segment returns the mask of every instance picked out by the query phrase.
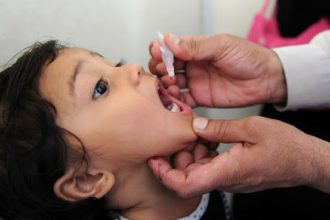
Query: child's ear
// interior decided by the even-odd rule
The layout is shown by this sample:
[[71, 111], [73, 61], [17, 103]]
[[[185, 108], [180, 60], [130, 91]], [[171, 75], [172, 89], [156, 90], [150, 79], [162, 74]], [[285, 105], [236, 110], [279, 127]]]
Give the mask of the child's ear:
[[93, 197], [96, 198], [100, 198], [106, 195], [112, 188], [114, 186], [115, 180], [114, 174], [108, 171], [104, 171], [90, 172], [88, 174], [80, 175], [77, 174], [74, 169], [69, 169], [63, 176], [58, 179], [54, 185], [54, 191], [57, 196], [65, 200], [72, 201], [77, 201], [82, 200]]

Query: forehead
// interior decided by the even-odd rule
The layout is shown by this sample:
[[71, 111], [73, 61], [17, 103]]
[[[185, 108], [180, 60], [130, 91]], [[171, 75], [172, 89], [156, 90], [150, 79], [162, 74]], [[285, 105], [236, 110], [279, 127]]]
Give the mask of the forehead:
[[85, 60], [92, 56], [91, 52], [87, 50], [78, 48], [67, 48], [59, 51], [58, 55], [54, 61], [44, 67], [43, 72], [40, 79], [39, 86], [40, 91], [42, 96], [49, 101], [55, 105], [58, 110], [64, 106], [68, 107], [72, 101], [69, 96], [69, 83], [71, 78], [74, 73], [76, 65], [82, 60]]
[[98, 58], [103, 57], [99, 54], [85, 49], [77, 48], [67, 48], [59, 51], [58, 55], [55, 60], [47, 65], [44, 69], [42, 74], [41, 87], [45, 87], [42, 85], [46, 83], [46, 87], [48, 87], [48, 81], [57, 82], [59, 79], [62, 83], [65, 81], [69, 80], [75, 72], [78, 64], [81, 62], [85, 62], [96, 57]]
[[80, 59], [85, 59], [91, 56], [95, 56], [98, 54], [85, 49], [79, 48], [66, 48], [59, 51], [58, 55], [54, 61], [47, 66], [50, 68], [52, 68], [52, 66], [67, 64], [69, 64], [73, 65], [74, 63], [74, 61], [78, 61]]
[[53, 77], [53, 76], [61, 74], [62, 75], [69, 75], [72, 70], [77, 63], [81, 60], [87, 59], [89, 55], [90, 56], [91, 56], [91, 52], [87, 50], [78, 48], [67, 48], [59, 51], [58, 55], [53, 62], [49, 63], [44, 69], [43, 74], [42, 73], [43, 78]]
[[[52, 85], [57, 86], [68, 80], [73, 73], [75, 66], [80, 60], [84, 60], [88, 57], [90, 53], [88, 50], [77, 48], [65, 48], [67, 49], [60, 50], [55, 60], [44, 67], [40, 83], [40, 88], [42, 92], [46, 92], [48, 90], [52, 89]], [[62, 83], [59, 83], [60, 78]]]

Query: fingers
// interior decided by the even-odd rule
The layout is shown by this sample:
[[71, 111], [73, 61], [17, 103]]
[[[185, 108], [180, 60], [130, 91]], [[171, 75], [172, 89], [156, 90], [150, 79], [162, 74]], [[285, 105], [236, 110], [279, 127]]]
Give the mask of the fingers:
[[212, 159], [213, 160], [208, 160], [203, 163], [193, 163], [184, 170], [175, 169], [167, 162], [161, 158], [150, 159], [148, 163], [155, 175], [165, 186], [173, 190], [180, 196], [183, 198], [189, 198], [215, 189], [223, 185], [224, 183], [221, 172], [222, 167], [230, 168], [226, 162], [226, 160], [223, 160], [219, 154], [218, 156]]
[[194, 160], [193, 156], [190, 152], [184, 151], [180, 151], [175, 155], [173, 160], [173, 164], [176, 169], [182, 170], [186, 168], [192, 163], [194, 162]]
[[153, 59], [157, 61], [161, 61], [161, 58], [160, 45], [158, 41], [159, 40], [153, 40], [149, 45], [149, 52]]
[[[240, 38], [227, 34], [223, 34], [211, 36], [181, 36], [179, 37], [172, 34], [167, 34], [164, 38], [165, 43], [174, 54], [174, 56], [180, 60], [185, 61], [191, 61], [212, 60], [222, 55], [228, 49], [230, 49], [230, 45], [239, 41], [240, 41]], [[149, 46], [149, 52], [153, 59], [157, 61], [161, 61], [161, 55], [159, 46], [159, 42], [157, 40], [153, 40]]]
[[[164, 76], [168, 74], [167, 71], [166, 67], [165, 65], [161, 59], [159, 60], [154, 57], [151, 57], [148, 64], [149, 68], [150, 71], [155, 74], [160, 76]], [[175, 59], [173, 66], [174, 64], [175, 73], [181, 73], [185, 71], [185, 62]]]
[[178, 37], [172, 34], [168, 34], [170, 35], [166, 35], [164, 39], [167, 45], [173, 52], [175, 56], [176, 57], [182, 60], [187, 61], [194, 60], [194, 58], [199, 51], [199, 49], [203, 44], [201, 39], [202, 38], [193, 36], [194, 37]]
[[[163, 184], [169, 188], [174, 190], [181, 196], [185, 198], [190, 197], [209, 190], [204, 184], [208, 185], [207, 179], [201, 178], [196, 177], [196, 175], [200, 175], [199, 172], [206, 172], [211, 175], [208, 178], [212, 177], [212, 173], [209, 173], [209, 164], [216, 155], [214, 151], [210, 151], [208, 147], [203, 144], [197, 143], [192, 152], [188, 151], [181, 151], [176, 154], [173, 159], [173, 166], [168, 162], [164, 159], [160, 157], [150, 159], [148, 163], [154, 174]], [[201, 175], [205, 178], [204, 174]]]
[[197, 163], [202, 164], [209, 160], [217, 154], [214, 150], [213, 143], [207, 145], [203, 144], [197, 143], [192, 151], [188, 151], [184, 150], [177, 152], [172, 159], [174, 168], [182, 170], [186, 168], [194, 163]]
[[215, 142], [231, 143], [238, 142], [249, 142], [253, 140], [253, 136], [250, 132], [249, 126], [251, 121], [248, 118], [236, 120], [211, 120], [204, 118], [198, 117], [193, 120], [193, 126], [194, 130], [198, 136], [208, 141]]
[[173, 86], [169, 86], [167, 90], [169, 93], [171, 95], [177, 98], [178, 99], [180, 99], [181, 95], [181, 93], [180, 88], [174, 85]]
[[[183, 69], [185, 65], [184, 61], [188, 61], [211, 60], [218, 52], [215, 47], [220, 43], [213, 37], [200, 36], [182, 37], [178, 37], [172, 34], [169, 34], [164, 37], [165, 42], [172, 52], [173, 52], [176, 59], [174, 66], [176, 70]], [[162, 75], [166, 74], [166, 69], [162, 62], [161, 58], [160, 45], [157, 40], [153, 40], [149, 46], [149, 52], [152, 58], [149, 62], [149, 68], [152, 73], [157, 74], [157, 73]]]
[[148, 67], [151, 73], [158, 75], [157, 64], [161, 61], [158, 61], [156, 60], [152, 58], [149, 60]]
[[201, 160], [201, 159], [205, 158], [208, 154], [208, 150], [205, 146], [198, 144], [195, 148], [194, 153], [194, 157], [195, 161]]
[[161, 79], [162, 81], [164, 86], [168, 87], [172, 85], [177, 85], [180, 89], [184, 89], [187, 88], [187, 81], [184, 75], [182, 74], [176, 74], [174, 78], [172, 78], [167, 75], [163, 76]]
[[163, 76], [166, 72], [166, 70], [165, 65], [160, 65], [162, 62], [160, 49], [160, 45], [158, 41], [159, 40], [153, 40], [149, 45], [149, 52], [151, 56], [151, 58], [149, 61], [148, 66], [150, 71], [154, 74], [159, 75], [159, 73], [162, 73]]
[[162, 158], [153, 158], [148, 161], [149, 166], [152, 170], [155, 176], [166, 186], [171, 189], [175, 191], [180, 195], [186, 194], [185, 193], [184, 188], [186, 184], [186, 179], [187, 177], [184, 171], [177, 169], [173, 169], [169, 163], [165, 160]]
[[193, 108], [196, 107], [197, 107], [197, 103], [196, 100], [195, 100], [190, 92], [185, 92], [181, 93], [181, 100]]
[[[184, 36], [178, 37], [172, 34], [169, 34], [164, 37], [165, 42], [169, 48], [174, 54], [176, 60], [174, 64], [176, 70], [184, 68], [186, 61], [210, 61], [219, 59], [228, 48], [231, 42], [235, 41], [235, 37], [223, 34], [224, 35], [217, 35], [209, 37], [207, 36]], [[155, 39], [149, 46], [149, 51], [152, 57], [149, 63], [149, 68], [151, 72], [162, 75], [166, 74], [166, 70], [164, 65], [162, 64], [160, 48], [159, 42]]]
[[211, 60], [215, 59], [224, 47], [226, 47], [226, 43], [230, 37], [225, 37], [228, 35], [218, 35], [209, 37], [207, 36], [186, 36], [178, 37], [172, 34], [168, 34], [170, 35], [166, 35], [164, 39], [167, 45], [174, 54], [176, 58], [185, 61], [194, 61]]

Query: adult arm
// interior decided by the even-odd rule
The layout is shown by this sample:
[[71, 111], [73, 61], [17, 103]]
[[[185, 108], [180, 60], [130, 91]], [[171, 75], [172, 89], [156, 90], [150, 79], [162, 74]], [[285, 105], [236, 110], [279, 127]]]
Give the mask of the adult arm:
[[278, 56], [282, 64], [285, 74], [287, 89], [287, 101], [281, 105], [276, 105], [277, 109], [282, 111], [289, 110], [295, 110], [305, 108], [312, 109], [319, 109], [330, 108], [330, 31], [325, 31], [316, 36], [309, 44], [303, 45], [284, 47], [274, 49]]

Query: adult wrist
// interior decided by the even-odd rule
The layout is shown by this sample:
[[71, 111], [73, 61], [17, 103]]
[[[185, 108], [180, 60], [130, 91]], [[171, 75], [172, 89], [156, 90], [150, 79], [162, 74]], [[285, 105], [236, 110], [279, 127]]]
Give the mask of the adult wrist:
[[268, 102], [271, 103], [281, 105], [285, 105], [285, 104], [287, 100], [287, 85], [283, 67], [281, 63], [280, 59], [276, 53], [272, 50], [270, 50], [271, 54], [268, 65], [269, 73], [269, 78], [268, 76], [269, 82], [269, 87], [270, 93], [269, 95], [270, 97]]
[[330, 194], [330, 143], [311, 135], [305, 134], [305, 136], [299, 136], [296, 143], [298, 147], [295, 154], [296, 155], [295, 160], [298, 164], [295, 164], [296, 170], [292, 175], [294, 177], [292, 185], [294, 186], [299, 185], [303, 185], [311, 187]]
[[[328, 95], [330, 91], [328, 83], [330, 78], [329, 70], [330, 60], [329, 51], [330, 45], [326, 39], [322, 42], [315, 42], [305, 45], [299, 45], [282, 47], [273, 49], [280, 59], [284, 70], [287, 87], [287, 102], [281, 106], [275, 105], [276, 108], [281, 111], [303, 109], [325, 109], [330, 108], [330, 103]], [[330, 38], [330, 30], [329, 32], [329, 40]]]
[[317, 140], [315, 148], [315, 153], [314, 160], [313, 164], [315, 164], [315, 177], [311, 183], [310, 182], [310, 186], [326, 193], [330, 193], [330, 143], [317, 138], [314, 139], [318, 139]]

